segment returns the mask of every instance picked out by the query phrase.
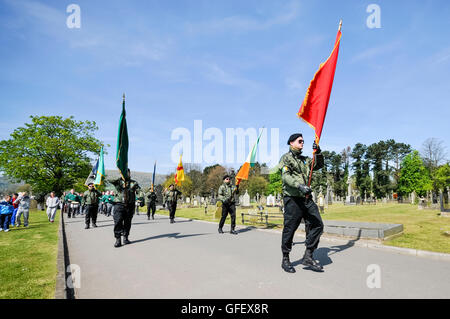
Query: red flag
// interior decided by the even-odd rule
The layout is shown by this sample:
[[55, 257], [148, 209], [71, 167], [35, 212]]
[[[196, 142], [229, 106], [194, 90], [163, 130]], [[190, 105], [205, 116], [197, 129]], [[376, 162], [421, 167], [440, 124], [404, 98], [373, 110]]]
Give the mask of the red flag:
[[333, 50], [327, 60], [319, 66], [319, 70], [315, 74], [310, 84], [303, 102], [297, 114], [299, 118], [301, 118], [315, 130], [315, 141], [318, 145], [320, 139], [329, 101], [331, 92], [339, 50], [339, 46], [341, 37], [341, 32], [339, 29]]

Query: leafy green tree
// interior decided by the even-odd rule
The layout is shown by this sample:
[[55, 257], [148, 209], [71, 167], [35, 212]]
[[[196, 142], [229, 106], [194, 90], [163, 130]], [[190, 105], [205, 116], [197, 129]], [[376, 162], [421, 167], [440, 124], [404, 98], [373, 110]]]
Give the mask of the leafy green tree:
[[450, 187], [450, 166], [448, 162], [447, 164], [443, 165], [440, 166], [435, 172], [433, 176], [433, 183], [435, 188], [441, 191], [442, 191], [446, 188]]
[[399, 179], [399, 192], [404, 195], [411, 193], [414, 191], [420, 196], [425, 195], [427, 191], [432, 189], [432, 182], [430, 178], [429, 174], [422, 161], [419, 155], [419, 151], [414, 151], [406, 156], [403, 161]]
[[276, 195], [277, 193], [281, 194], [282, 192], [282, 183], [281, 172], [282, 171], [278, 170], [268, 175], [270, 176], [269, 177], [269, 183], [267, 186], [265, 195], [273, 194]]
[[59, 197], [65, 189], [70, 189], [79, 178], [86, 178], [92, 168], [89, 155], [99, 154], [102, 142], [92, 136], [98, 128], [94, 121], [77, 121], [70, 117], [65, 119], [60, 116], [31, 116], [31, 123], [26, 123], [24, 127], [20, 127], [14, 130], [10, 139], [0, 141], [0, 170], [16, 181], [24, 181], [32, 186], [34, 193], [47, 193], [54, 190]]
[[[181, 192], [182, 192], [183, 196], [188, 197], [193, 193], [193, 189], [192, 185], [193, 185], [191, 178], [187, 175], [185, 175], [185, 179], [182, 183], [181, 181], [181, 186], [176, 186], [177, 189]], [[175, 186], [174, 173], [173, 175], [169, 175], [164, 183], [164, 188], [165, 188], [169, 189], [169, 185], [174, 184]]]
[[264, 177], [260, 176], [251, 176], [253, 177], [249, 177], [248, 184], [248, 192], [251, 197], [255, 197], [258, 192], [261, 195], [265, 194], [266, 192], [267, 187], [268, 183], [266, 179]]

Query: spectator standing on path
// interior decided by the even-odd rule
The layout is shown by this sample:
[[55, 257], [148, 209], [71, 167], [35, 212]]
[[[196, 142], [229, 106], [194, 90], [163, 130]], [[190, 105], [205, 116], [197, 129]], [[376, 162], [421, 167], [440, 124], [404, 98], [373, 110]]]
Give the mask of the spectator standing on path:
[[178, 197], [183, 194], [175, 188], [173, 183], [169, 186], [169, 190], [165, 193], [165, 203], [166, 203], [169, 210], [170, 223], [175, 223], [175, 214], [177, 206], [177, 203]]
[[9, 227], [12, 214], [13, 214], [14, 208], [11, 202], [11, 196], [7, 195], [6, 195], [3, 200], [0, 204], [0, 231], [9, 232]]
[[86, 223], [85, 229], [90, 229], [90, 222], [92, 221], [93, 228], [98, 226], [96, 224], [99, 204], [99, 201], [102, 195], [99, 191], [94, 188], [94, 184], [92, 182], [88, 184], [88, 190], [84, 192], [82, 200], [82, 205], [85, 206], [85, 225]]
[[[304, 141], [301, 133], [291, 135], [287, 143], [290, 147], [288, 152], [281, 157], [279, 165], [281, 169], [282, 181], [282, 187], [284, 207], [284, 219], [281, 248], [283, 256], [282, 261], [282, 269], [289, 273], [294, 273], [295, 270], [289, 259], [289, 254], [292, 248], [293, 237], [303, 217], [306, 221], [306, 230], [307, 234], [305, 242], [306, 248], [302, 261], [303, 265], [308, 266], [315, 271], [322, 271], [322, 266], [313, 259], [313, 252], [317, 248], [324, 226], [317, 206], [311, 197], [312, 189], [306, 185], [309, 183], [307, 177], [311, 169], [312, 159], [302, 156]], [[313, 169], [317, 170], [323, 167], [324, 163], [324, 159], [322, 154], [318, 145], [314, 142], [313, 147], [315, 159]]]
[[52, 191], [46, 201], [47, 211], [47, 215], [50, 222], [53, 223], [55, 218], [56, 212], [60, 203], [59, 198], [54, 195], [56, 194]]
[[218, 232], [223, 235], [223, 227], [228, 214], [229, 212], [231, 219], [231, 228], [230, 233], [235, 235], [238, 233], [235, 231], [236, 219], [235, 194], [239, 194], [239, 186], [235, 186], [231, 184], [231, 179], [229, 175], [225, 175], [223, 178], [223, 184], [219, 187], [218, 194], [218, 200], [222, 202], [222, 214], [221, 219], [219, 223], [219, 227]]
[[21, 192], [23, 193], [19, 193], [19, 195], [15, 202], [16, 203], [18, 204], [18, 210], [16, 216], [16, 227], [19, 227], [21, 224], [21, 217], [23, 213], [24, 221], [24, 227], [28, 227], [29, 210], [30, 206], [30, 198], [27, 194], [27, 192]]

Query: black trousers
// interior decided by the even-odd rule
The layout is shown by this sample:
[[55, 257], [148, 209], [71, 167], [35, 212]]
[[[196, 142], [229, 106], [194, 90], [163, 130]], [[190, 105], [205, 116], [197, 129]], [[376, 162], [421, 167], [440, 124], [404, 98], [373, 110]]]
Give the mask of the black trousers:
[[229, 212], [231, 219], [231, 229], [233, 230], [235, 229], [236, 221], [236, 210], [234, 202], [233, 204], [222, 204], [222, 215], [221, 219], [219, 223], [219, 228], [222, 228], [224, 224], [228, 214]]
[[120, 238], [122, 235], [126, 237], [129, 235], [131, 227], [132, 217], [133, 219], [135, 205], [129, 205], [122, 203], [114, 203], [113, 213], [114, 227], [114, 234], [115, 238]]
[[92, 224], [96, 224], [98, 212], [98, 205], [86, 205], [85, 210], [85, 221], [86, 225], [89, 225], [92, 219]]
[[323, 232], [323, 223], [317, 206], [312, 199], [308, 199], [297, 197], [291, 197], [287, 196], [283, 198], [284, 204], [284, 225], [282, 235], [282, 240], [281, 249], [283, 253], [289, 253], [292, 248], [293, 239], [295, 232], [298, 228], [303, 217], [305, 219], [306, 233], [306, 248], [314, 251], [317, 247], [319, 243], [320, 237]]
[[156, 209], [156, 205], [154, 202], [147, 205], [147, 216], [149, 217], [151, 216], [149, 215], [154, 216]]
[[175, 217], [175, 214], [177, 206], [177, 202], [168, 202], [169, 216], [172, 221]]

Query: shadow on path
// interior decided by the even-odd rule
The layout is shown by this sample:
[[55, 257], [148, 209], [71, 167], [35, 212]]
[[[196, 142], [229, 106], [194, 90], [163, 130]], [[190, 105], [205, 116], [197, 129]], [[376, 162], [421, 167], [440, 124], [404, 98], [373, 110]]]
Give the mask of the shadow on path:
[[[354, 246], [356, 242], [360, 239], [361, 231], [360, 229], [357, 236], [355, 239], [350, 240], [345, 244], [341, 245], [337, 245], [329, 247], [321, 247], [315, 250], [313, 254], [314, 259], [318, 260], [321, 265], [324, 266], [331, 264], [333, 261], [329, 256], [343, 251]], [[302, 264], [303, 257], [296, 261], [292, 262], [293, 267], [294, 266]], [[302, 242], [296, 242], [296, 244], [301, 244], [306, 242], [304, 241]], [[304, 267], [305, 270], [309, 267]]]
[[256, 229], [256, 227], [254, 226], [249, 226], [243, 229], [239, 229], [235, 231], [238, 233], [239, 235], [239, 233], [243, 233]]
[[173, 233], [163, 234], [146, 238], [143, 239], [133, 240], [132, 243], [137, 243], [146, 241], [151, 240], [162, 238], [173, 238], [178, 239], [187, 237], [200, 236], [204, 235], [208, 235], [208, 233], [200, 234], [196, 234], [180, 235], [180, 233], [178, 231], [177, 233]]

